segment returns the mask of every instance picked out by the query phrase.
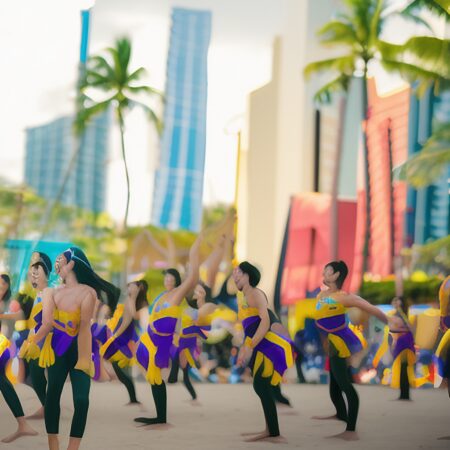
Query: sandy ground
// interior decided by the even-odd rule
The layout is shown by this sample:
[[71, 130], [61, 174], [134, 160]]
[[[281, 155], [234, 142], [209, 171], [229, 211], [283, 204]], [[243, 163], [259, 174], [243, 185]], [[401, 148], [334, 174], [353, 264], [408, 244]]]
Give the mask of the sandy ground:
[[[123, 406], [128, 401], [125, 389], [117, 382], [92, 384], [87, 430], [81, 448], [96, 450], [123, 449], [258, 449], [274, 449], [275, 443], [243, 443], [239, 433], [245, 431], [258, 431], [263, 429], [263, 416], [259, 401], [249, 384], [229, 385], [195, 384], [200, 400], [200, 406], [192, 406], [188, 401], [189, 397], [182, 384], [168, 386], [169, 421], [171, 425], [167, 430], [158, 430], [135, 426], [132, 419], [142, 413], [137, 406]], [[279, 416], [281, 432], [288, 439], [288, 444], [277, 444], [282, 449], [383, 449], [450, 449], [450, 441], [436, 439], [450, 434], [450, 401], [445, 390], [432, 389], [413, 391], [413, 402], [392, 401], [396, 396], [395, 392], [387, 388], [368, 386], [357, 386], [360, 397], [360, 412], [358, 425], [361, 441], [349, 443], [326, 437], [344, 430], [343, 423], [315, 421], [310, 419], [311, 415], [333, 413], [326, 386], [289, 384], [283, 387], [284, 392], [291, 400], [294, 406], [292, 410], [281, 408]], [[39, 437], [21, 439], [11, 444], [0, 444], [0, 448], [21, 449], [47, 449], [43, 421], [32, 421], [33, 425], [40, 433]], [[66, 448], [72, 412], [70, 384], [66, 384], [63, 396], [61, 425], [62, 449]], [[1, 398], [0, 436], [5, 436], [15, 429], [15, 421]], [[27, 414], [36, 409], [37, 401], [31, 388], [21, 385], [17, 389]], [[143, 415], [153, 415], [154, 411], [150, 388], [141, 381], [137, 384], [138, 398], [144, 403], [147, 410]]]

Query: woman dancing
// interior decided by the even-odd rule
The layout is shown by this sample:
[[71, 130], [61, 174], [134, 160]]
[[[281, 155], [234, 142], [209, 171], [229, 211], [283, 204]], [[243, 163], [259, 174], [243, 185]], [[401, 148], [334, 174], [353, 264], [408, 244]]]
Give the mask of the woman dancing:
[[[336, 415], [324, 417], [312, 417], [316, 419], [336, 419], [346, 422], [346, 431], [333, 437], [341, 438], [345, 440], [357, 440], [358, 436], [355, 430], [359, 406], [359, 399], [357, 393], [352, 384], [347, 365], [347, 358], [361, 350], [366, 344], [364, 338], [357, 330], [350, 327], [346, 308], [356, 307], [376, 317], [384, 323], [390, 325], [391, 331], [404, 332], [408, 331], [401, 319], [394, 317], [389, 318], [379, 309], [360, 297], [347, 293], [341, 289], [348, 274], [347, 265], [342, 261], [334, 261], [327, 264], [323, 271], [323, 283], [327, 288], [318, 295], [316, 307], [316, 325], [326, 333], [327, 338], [330, 366], [330, 397], [336, 409]], [[343, 396], [344, 392], [346, 397], [348, 405], [347, 409]]]
[[100, 349], [100, 354], [107, 360], [111, 362], [115, 373], [120, 382], [126, 387], [130, 399], [129, 404], [140, 404], [136, 397], [136, 390], [132, 379], [123, 369], [132, 365], [136, 348], [136, 344], [140, 335], [140, 329], [139, 324], [142, 311], [148, 308], [147, 294], [148, 288], [148, 284], [144, 279], [127, 284], [127, 297], [124, 304], [118, 306], [112, 318], [107, 322], [107, 326], [112, 335]]
[[155, 403], [157, 416], [153, 418], [141, 417], [136, 418], [135, 421], [146, 425], [163, 424], [167, 422], [167, 398], [166, 387], [160, 370], [169, 367], [170, 356], [176, 324], [180, 316], [180, 304], [187, 294], [196, 284], [199, 276], [200, 254], [200, 246], [202, 239], [201, 233], [190, 249], [188, 274], [185, 279], [180, 285], [161, 295], [154, 304], [147, 329], [143, 334], [140, 339], [136, 354], [137, 361], [145, 371], [147, 380], [150, 384]]
[[94, 364], [92, 360], [92, 343], [91, 324], [97, 299], [103, 292], [107, 297], [110, 308], [114, 310], [120, 294], [120, 290], [97, 275], [92, 268], [85, 254], [78, 247], [71, 247], [57, 257], [54, 268], [64, 284], [56, 288], [46, 288], [43, 293], [42, 325], [34, 336], [29, 336], [27, 353], [39, 350], [38, 343], [44, 342], [40, 351], [39, 363], [41, 367], [48, 367], [48, 386], [45, 404], [45, 420], [49, 450], [59, 450], [59, 437], [60, 401], [63, 388], [68, 374], [71, 380], [74, 408], [68, 450], [75, 450], [79, 448], [86, 424], [89, 405], [90, 378], [94, 373]]
[[[27, 423], [20, 401], [14, 388], [7, 376], [7, 370], [12, 358], [10, 350], [10, 341], [0, 331], [0, 390], [8, 406], [16, 419], [18, 426], [17, 431], [1, 440], [2, 442], [9, 443], [23, 436], [31, 436], [39, 434]], [[6, 274], [0, 274], [0, 311], [3, 313], [6, 307], [6, 303], [11, 296], [10, 281], [10, 277]]]

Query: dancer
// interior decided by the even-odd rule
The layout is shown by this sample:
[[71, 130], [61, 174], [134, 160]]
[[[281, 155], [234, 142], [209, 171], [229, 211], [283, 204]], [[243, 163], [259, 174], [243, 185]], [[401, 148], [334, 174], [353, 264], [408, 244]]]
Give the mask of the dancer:
[[148, 307], [147, 295], [148, 285], [144, 279], [127, 284], [127, 298], [124, 305], [119, 305], [116, 310], [113, 317], [107, 323], [108, 328], [113, 334], [100, 349], [100, 354], [106, 359], [111, 362], [115, 373], [120, 382], [126, 387], [130, 399], [129, 404], [140, 404], [136, 397], [136, 390], [132, 379], [123, 369], [133, 364], [135, 349], [140, 333], [139, 321], [142, 311]]
[[450, 276], [447, 276], [441, 285], [439, 292], [440, 310], [440, 327], [443, 335], [436, 350], [435, 357], [437, 361], [437, 374], [435, 383], [435, 387], [439, 387], [441, 384], [443, 379], [446, 379], [447, 383], [448, 394], [450, 398]]
[[[9, 443], [23, 436], [33, 436], [38, 434], [27, 422], [25, 418], [22, 406], [15, 390], [12, 384], [7, 377], [7, 370], [12, 358], [9, 348], [11, 344], [9, 340], [0, 331], [0, 390], [8, 406], [16, 419], [18, 426], [17, 431], [1, 440], [2, 442]], [[0, 274], [0, 311], [3, 313], [5, 309], [7, 300], [11, 297], [10, 278], [7, 274]], [[0, 325], [1, 328], [1, 320]]]
[[242, 434], [250, 437], [246, 441], [270, 440], [276, 442], [285, 442], [284, 438], [280, 436], [277, 411], [272, 389], [279, 384], [285, 371], [294, 364], [293, 344], [291, 340], [275, 330], [277, 327], [274, 320], [274, 315], [269, 313], [268, 301], [264, 292], [257, 288], [261, 277], [258, 269], [245, 260], [233, 272], [233, 277], [239, 292], [239, 317], [244, 328], [245, 340], [238, 357], [238, 364], [243, 365], [248, 361], [253, 375], [253, 386], [256, 393], [260, 398], [264, 413], [266, 425], [266, 429], [260, 433], [246, 433]]
[[39, 363], [41, 367], [48, 367], [48, 386], [45, 407], [45, 422], [50, 450], [59, 450], [59, 438], [60, 400], [66, 377], [70, 375], [72, 388], [74, 407], [68, 450], [78, 450], [85, 430], [89, 403], [90, 378], [93, 374], [91, 322], [93, 318], [96, 301], [103, 291], [106, 295], [110, 308], [114, 310], [120, 294], [120, 290], [97, 275], [93, 270], [85, 254], [78, 247], [71, 247], [57, 257], [54, 268], [64, 284], [56, 288], [46, 288], [43, 293], [42, 325], [36, 333], [28, 338], [28, 347], [24, 353], [33, 353], [39, 348], [37, 344], [44, 341], [40, 353]]
[[[347, 425], [345, 431], [333, 437], [341, 438], [347, 440], [357, 440], [358, 436], [355, 430], [359, 406], [359, 399], [357, 393], [352, 384], [346, 360], [351, 355], [360, 351], [366, 344], [362, 335], [355, 329], [350, 327], [346, 308], [356, 307], [376, 317], [384, 323], [390, 325], [391, 330], [402, 332], [408, 332], [401, 319], [394, 317], [389, 318], [379, 309], [360, 297], [345, 292], [341, 290], [348, 273], [347, 265], [342, 261], [334, 261], [327, 264], [323, 271], [323, 283], [327, 288], [318, 295], [316, 307], [316, 325], [326, 333], [330, 365], [330, 397], [336, 409], [336, 415], [324, 417], [312, 417], [316, 419], [335, 419], [345, 421]], [[343, 392], [347, 398], [348, 409], [344, 401]]]
[[199, 357], [198, 342], [198, 338], [205, 340], [207, 339], [205, 332], [211, 330], [211, 323], [216, 306], [211, 294], [211, 289], [204, 283], [200, 281], [195, 287], [193, 296], [188, 301], [189, 307], [183, 311], [181, 323], [181, 332], [179, 338], [176, 355], [183, 372], [183, 383], [190, 394], [194, 402], [198, 397], [189, 377], [189, 368], [195, 368]]
[[178, 286], [162, 294], [154, 304], [147, 329], [143, 334], [140, 339], [135, 358], [145, 371], [147, 381], [151, 384], [152, 393], [155, 403], [157, 415], [155, 418], [138, 417], [134, 421], [148, 425], [167, 423], [167, 396], [165, 383], [162, 378], [161, 369], [169, 367], [171, 349], [176, 325], [180, 314], [180, 304], [186, 295], [196, 284], [199, 276], [200, 254], [200, 246], [202, 239], [201, 233], [190, 249], [189, 258], [189, 268], [185, 280]]
[[410, 401], [410, 386], [415, 387], [415, 370], [416, 356], [414, 342], [414, 337], [409, 325], [409, 321], [407, 317], [407, 308], [401, 297], [395, 297], [391, 303], [394, 309], [392, 316], [399, 318], [407, 331], [390, 331], [393, 339], [391, 348], [393, 359], [391, 374], [391, 388], [400, 389], [400, 395], [398, 400]]
[[[211, 329], [212, 313], [215, 311], [217, 302], [212, 297], [212, 292], [220, 265], [225, 253], [226, 234], [222, 235], [203, 265], [206, 269], [206, 282], [201, 281], [195, 286], [193, 298], [187, 298], [188, 307], [183, 309], [181, 317], [181, 334], [175, 338], [178, 340], [175, 353], [172, 359], [172, 366], [168, 381], [169, 383], [173, 383], [177, 381], [180, 365], [183, 373], [183, 383], [191, 396], [193, 404], [196, 404], [197, 395], [189, 376], [189, 372], [190, 368], [196, 368], [196, 362], [199, 356], [198, 343], [198, 337], [206, 341], [207, 337], [203, 332]], [[230, 226], [228, 232], [233, 232]]]
[[[48, 286], [48, 281], [52, 268], [52, 263], [48, 255], [42, 252], [33, 252], [30, 260], [29, 277], [32, 286], [35, 290], [36, 294], [28, 320], [28, 325], [29, 335], [36, 334], [42, 324], [42, 293]], [[38, 361], [39, 353], [28, 356], [24, 359], [28, 365], [30, 373], [32, 386], [38, 396], [41, 406], [35, 413], [28, 417], [30, 419], [40, 419], [44, 418], [44, 407], [46, 395], [47, 381], [45, 374], [45, 369], [39, 366]], [[22, 345], [19, 354], [22, 359], [27, 345]]]

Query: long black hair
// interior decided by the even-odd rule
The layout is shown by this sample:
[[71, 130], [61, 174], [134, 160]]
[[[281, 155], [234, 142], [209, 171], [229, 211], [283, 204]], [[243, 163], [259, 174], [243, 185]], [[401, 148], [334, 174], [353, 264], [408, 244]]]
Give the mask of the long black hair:
[[0, 276], [8, 285], [8, 289], [5, 293], [3, 297], [3, 298], [0, 299], [0, 301], [5, 301], [5, 302], [9, 300], [11, 296], [11, 282], [10, 278], [8, 274], [1, 274]]
[[107, 303], [112, 313], [115, 311], [120, 295], [120, 289], [102, 278], [96, 274], [90, 264], [88, 259], [82, 250], [77, 247], [71, 247], [63, 253], [67, 260], [67, 262], [74, 261], [73, 271], [75, 274], [77, 281], [82, 284], [85, 284], [93, 288], [96, 292], [99, 299], [103, 300], [101, 293], [104, 293], [107, 298]]
[[139, 292], [136, 299], [136, 311], [138, 311], [143, 308], [148, 307], [147, 293], [148, 291], [148, 284], [146, 280], [142, 279], [134, 282], [138, 287], [139, 288]]

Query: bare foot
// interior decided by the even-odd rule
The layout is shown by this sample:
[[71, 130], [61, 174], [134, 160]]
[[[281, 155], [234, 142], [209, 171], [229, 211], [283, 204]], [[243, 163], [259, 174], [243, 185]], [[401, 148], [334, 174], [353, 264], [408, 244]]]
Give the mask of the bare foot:
[[262, 433], [254, 436], [244, 440], [244, 442], [258, 442], [263, 440], [268, 442], [279, 443], [287, 443], [287, 439], [282, 436], [270, 436], [269, 431], [265, 431]]
[[344, 431], [344, 432], [334, 435], [327, 437], [330, 438], [335, 438], [342, 439], [348, 441], [354, 441], [359, 440], [359, 437], [356, 431]]
[[28, 436], [34, 436], [38, 435], [38, 432], [36, 431], [28, 425], [24, 425], [20, 427], [19, 427], [17, 431], [14, 433], [4, 438], [1, 442], [6, 443], [10, 443], [21, 437]]
[[331, 416], [312, 416], [311, 419], [318, 420], [342, 420], [338, 418], [337, 415], [333, 415]]
[[132, 402], [131, 401], [127, 403], [123, 406], [133, 406], [137, 405], [138, 406], [142, 405], [142, 403], [138, 401]]
[[26, 417], [27, 420], [34, 420], [43, 419], [44, 417], [44, 408], [42, 405], [38, 410], [31, 415]]
[[240, 436], [247, 437], [245, 436], [249, 436], [260, 435], [266, 433], [268, 434], [268, 430], [263, 430], [265, 431], [253, 432], [246, 432], [240, 433]]

